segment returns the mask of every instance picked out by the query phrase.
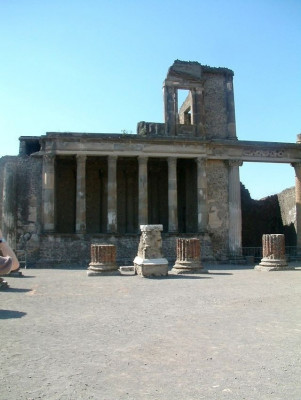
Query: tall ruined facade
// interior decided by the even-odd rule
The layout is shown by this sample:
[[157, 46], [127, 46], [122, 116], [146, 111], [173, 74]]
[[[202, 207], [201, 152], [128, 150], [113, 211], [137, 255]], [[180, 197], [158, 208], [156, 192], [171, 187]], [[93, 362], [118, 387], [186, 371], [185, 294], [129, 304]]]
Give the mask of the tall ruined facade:
[[[27, 264], [37, 266], [74, 265], [86, 266], [89, 260], [91, 243], [111, 243], [117, 245], [117, 260], [121, 263], [132, 262], [137, 252], [140, 224], [162, 224], [164, 254], [171, 260], [175, 260], [175, 245], [177, 236], [201, 238], [203, 259], [224, 259], [241, 256], [241, 209], [239, 167], [245, 161], [262, 161], [292, 163], [297, 171], [301, 157], [299, 144], [239, 141], [236, 136], [233, 84], [233, 72], [226, 68], [213, 68], [194, 62], [177, 61], [170, 68], [163, 85], [164, 109], [164, 123], [148, 122], [138, 122], [137, 135], [121, 134], [49, 133], [39, 137], [20, 137], [20, 153], [17, 157], [7, 156], [0, 159], [2, 197], [0, 214], [3, 231], [14, 248], [27, 248]], [[184, 92], [184, 102], [178, 101]]]

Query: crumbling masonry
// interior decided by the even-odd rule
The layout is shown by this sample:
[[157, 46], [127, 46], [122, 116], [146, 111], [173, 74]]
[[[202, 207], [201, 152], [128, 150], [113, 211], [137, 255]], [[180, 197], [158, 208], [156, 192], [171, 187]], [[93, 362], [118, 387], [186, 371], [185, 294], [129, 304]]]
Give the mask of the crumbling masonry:
[[[296, 226], [299, 235], [301, 225], [301, 155], [299, 143], [273, 143], [238, 140], [236, 134], [233, 82], [233, 72], [226, 68], [213, 68], [194, 62], [185, 62], [176, 60], [170, 68], [163, 84], [165, 122], [138, 122], [137, 134], [94, 134], [49, 132], [39, 137], [20, 136], [20, 151], [18, 156], [5, 156], [0, 161], [2, 198], [0, 206], [1, 226], [13, 248], [27, 248], [27, 263], [33, 266], [79, 265], [88, 266], [91, 244], [114, 244], [117, 250], [117, 261], [125, 265], [134, 259], [139, 241], [139, 225], [162, 224], [163, 253], [173, 263], [176, 258], [176, 237], [200, 239], [202, 259], [225, 259], [241, 255], [241, 206], [239, 168], [244, 161], [286, 163], [292, 164], [296, 172]], [[186, 97], [182, 105], [177, 103], [183, 90]], [[297, 237], [300, 246], [301, 235]]]

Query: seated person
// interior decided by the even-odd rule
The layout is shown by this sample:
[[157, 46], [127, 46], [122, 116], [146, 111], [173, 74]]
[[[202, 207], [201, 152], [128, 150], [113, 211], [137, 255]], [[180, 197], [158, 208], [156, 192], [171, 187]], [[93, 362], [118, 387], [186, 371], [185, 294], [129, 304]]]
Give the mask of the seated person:
[[[1, 229], [0, 230], [0, 252], [2, 253], [2, 257], [0, 257], [0, 275], [4, 274], [8, 274], [10, 272], [15, 272], [19, 270], [20, 266], [17, 256], [8, 244], [3, 237]], [[3, 271], [8, 271], [6, 272]]]

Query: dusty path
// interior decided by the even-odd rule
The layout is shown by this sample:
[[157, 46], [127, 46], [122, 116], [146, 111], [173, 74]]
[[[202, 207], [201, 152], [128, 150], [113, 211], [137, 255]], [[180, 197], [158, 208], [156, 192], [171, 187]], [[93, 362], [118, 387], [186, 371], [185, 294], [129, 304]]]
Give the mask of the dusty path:
[[210, 274], [206, 275], [171, 277], [163, 279], [145, 279], [137, 276], [87, 277], [85, 270], [25, 270], [25, 278], [7, 278], [11, 288], [0, 293], [1, 302], [0, 321], [1, 342], [0, 399], [43, 399], [76, 400], [80, 399], [123, 400], [159, 399], [168, 400], [212, 399], [301, 400], [301, 268], [295, 271], [266, 273], [226, 266], [212, 269], [209, 265]]

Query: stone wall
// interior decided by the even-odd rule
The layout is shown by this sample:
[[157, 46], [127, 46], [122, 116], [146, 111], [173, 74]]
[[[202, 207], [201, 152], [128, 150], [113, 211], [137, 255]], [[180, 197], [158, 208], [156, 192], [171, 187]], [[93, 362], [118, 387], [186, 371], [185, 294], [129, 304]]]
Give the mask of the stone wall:
[[214, 161], [212, 160], [207, 163], [207, 178], [208, 186], [207, 190], [208, 200], [208, 232], [212, 239], [212, 244], [213, 252], [218, 259], [224, 259], [228, 252], [228, 238], [229, 220], [228, 197], [228, 168], [224, 162], [218, 160]]
[[242, 247], [262, 247], [262, 234], [285, 234], [286, 246], [294, 246], [296, 245], [295, 214], [295, 209], [294, 188], [287, 189], [279, 194], [272, 195], [260, 200], [256, 200], [252, 199], [248, 190], [241, 184], [242, 218]]
[[[116, 235], [62, 235], [54, 234], [56, 235], [40, 235], [39, 240], [39, 252], [33, 253], [30, 246], [34, 245], [32, 240], [28, 242], [29, 254], [28, 266], [33, 267], [48, 268], [63, 267], [79, 267], [83, 268], [88, 267], [90, 260], [90, 248], [91, 244], [115, 244], [117, 253], [116, 258], [118, 266], [127, 265], [132, 265], [133, 261], [137, 254], [140, 237], [140, 234]], [[201, 240], [201, 256], [203, 260], [212, 260], [213, 258], [211, 247], [211, 241], [208, 235], [193, 235], [185, 234], [181, 235], [162, 233], [162, 246], [163, 256], [168, 259], [170, 266], [176, 261], [176, 238], [181, 237], [189, 238], [195, 237]]]
[[207, 139], [219, 138], [223, 138], [227, 137], [227, 108], [225, 90], [225, 76], [223, 75], [206, 73], [205, 76], [206, 76], [204, 84], [204, 97], [205, 121], [205, 130]]
[[296, 214], [295, 191], [295, 187], [291, 187], [283, 191], [277, 195], [279, 204], [282, 221], [284, 228], [284, 232], [287, 245], [296, 245]]

